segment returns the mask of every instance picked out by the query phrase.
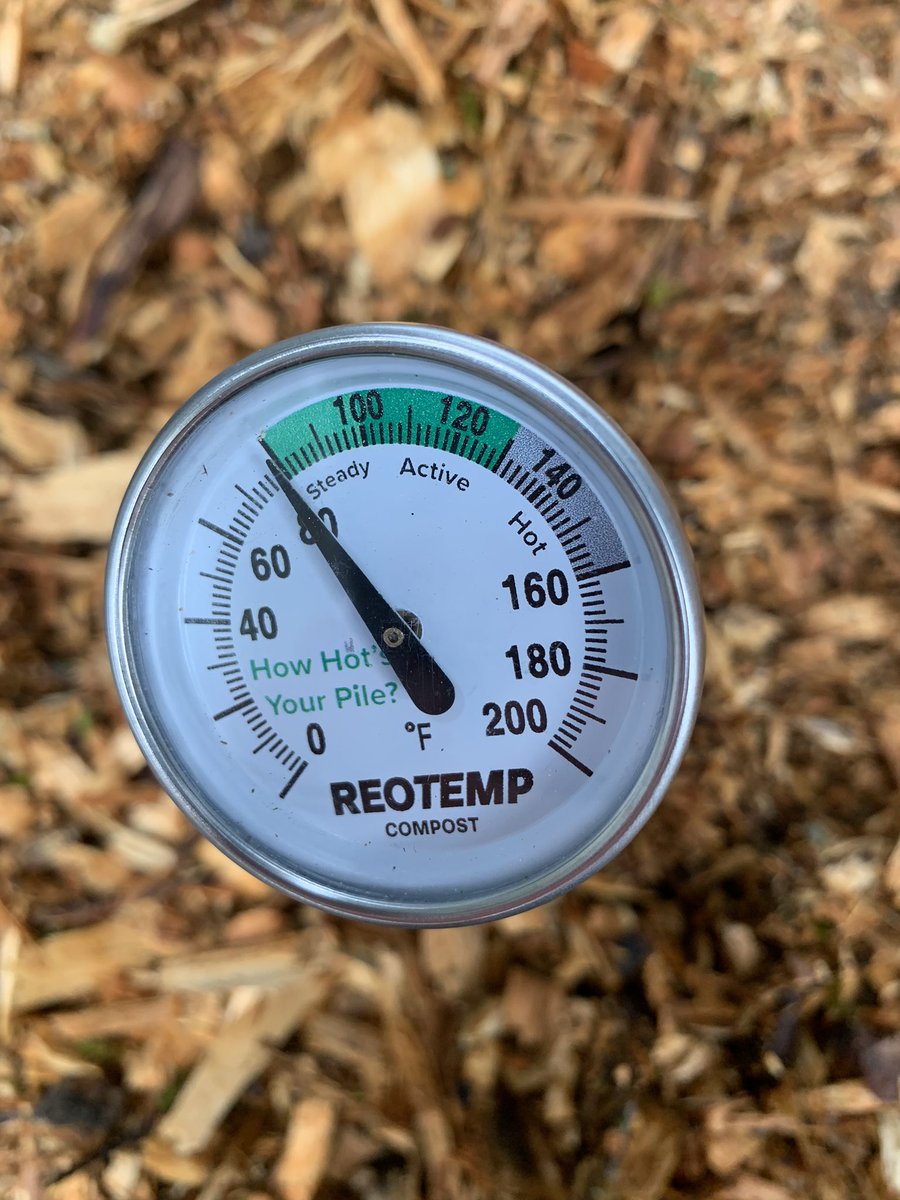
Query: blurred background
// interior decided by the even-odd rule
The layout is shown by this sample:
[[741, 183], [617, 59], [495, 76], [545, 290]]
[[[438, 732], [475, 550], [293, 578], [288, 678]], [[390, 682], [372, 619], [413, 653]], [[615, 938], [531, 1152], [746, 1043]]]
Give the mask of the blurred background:
[[[2, 0], [0, 21], [0, 1194], [20, 1200], [390, 1200], [543, 1197], [579, 1200], [846, 1200], [900, 1195], [900, 808], [900, 532], [900, 34], [893, 0], [349, 0], [327, 4], [294, 0]], [[501, 340], [564, 373], [623, 424], [667, 482], [695, 551], [708, 618], [709, 658], [704, 706], [686, 763], [657, 815], [615, 864], [555, 904], [489, 926], [417, 933], [353, 926], [283, 900], [198, 839], [146, 771], [114, 696], [102, 638], [105, 544], [121, 494], [149, 438], [194, 389], [243, 355], [278, 339], [333, 323], [378, 319], [429, 321]]]

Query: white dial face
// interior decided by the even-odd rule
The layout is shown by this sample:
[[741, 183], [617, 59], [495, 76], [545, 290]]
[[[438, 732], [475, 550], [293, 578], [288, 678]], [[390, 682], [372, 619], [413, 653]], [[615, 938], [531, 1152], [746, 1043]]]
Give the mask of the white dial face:
[[160, 458], [134, 514], [122, 590], [128, 679], [164, 778], [218, 841], [265, 877], [327, 907], [388, 920], [466, 919], [506, 911], [565, 885], [641, 819], [640, 802], [658, 762], [680, 662], [671, 588], [659, 548], [604, 452], [517, 394], [466, 370], [401, 356], [370, 354], [318, 360], [290, 367], [252, 384], [184, 430]]

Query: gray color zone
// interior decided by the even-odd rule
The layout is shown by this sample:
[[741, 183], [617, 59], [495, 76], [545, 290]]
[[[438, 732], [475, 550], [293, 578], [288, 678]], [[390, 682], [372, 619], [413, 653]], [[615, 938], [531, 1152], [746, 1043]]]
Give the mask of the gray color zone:
[[[569, 525], [559, 531], [559, 536], [565, 537], [566, 529], [587, 517], [591, 518], [576, 531], [592, 557], [593, 566], [602, 568], [625, 561], [628, 556], [608, 513], [590, 487], [583, 482], [578, 491], [568, 499], [560, 501], [570, 519]], [[520, 428], [509, 451], [501, 464], [500, 474], [507, 463], [519, 465], [530, 473], [549, 447], [548, 442], [526, 428]], [[535, 473], [533, 479], [543, 481], [553, 493], [553, 485]], [[557, 465], [551, 460], [550, 467]]]

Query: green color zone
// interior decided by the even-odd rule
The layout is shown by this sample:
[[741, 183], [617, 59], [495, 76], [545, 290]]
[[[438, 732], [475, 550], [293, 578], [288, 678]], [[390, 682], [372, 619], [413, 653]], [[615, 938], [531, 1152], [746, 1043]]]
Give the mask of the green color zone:
[[406, 388], [387, 388], [338, 394], [288, 415], [261, 436], [293, 474], [337, 453], [385, 444], [404, 444], [427, 447], [455, 454], [494, 470], [520, 427], [513, 419], [468, 399], [437, 391]]

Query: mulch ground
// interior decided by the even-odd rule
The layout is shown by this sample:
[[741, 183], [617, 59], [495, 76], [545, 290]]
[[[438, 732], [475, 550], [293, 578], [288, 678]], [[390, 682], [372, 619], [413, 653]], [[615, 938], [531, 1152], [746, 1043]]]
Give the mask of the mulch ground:
[[[900, 39], [896, 4], [829, 0], [608, 0], [348, 0], [344, 3], [6, 0], [0, 8], [0, 1194], [22, 1200], [265, 1200], [469, 1200], [512, 1197], [584, 1200], [867, 1200], [900, 1192], [900, 622]], [[490, 926], [418, 933], [353, 926], [287, 902], [198, 839], [149, 775], [116, 704], [101, 629], [105, 547], [120, 495], [148, 438], [199, 384], [255, 347], [326, 324], [373, 319], [425, 320], [497, 338], [565, 373], [625, 426], [669, 485], [696, 554], [709, 626], [708, 676], [702, 713], [686, 762], [657, 815], [615, 864], [557, 903]]]

